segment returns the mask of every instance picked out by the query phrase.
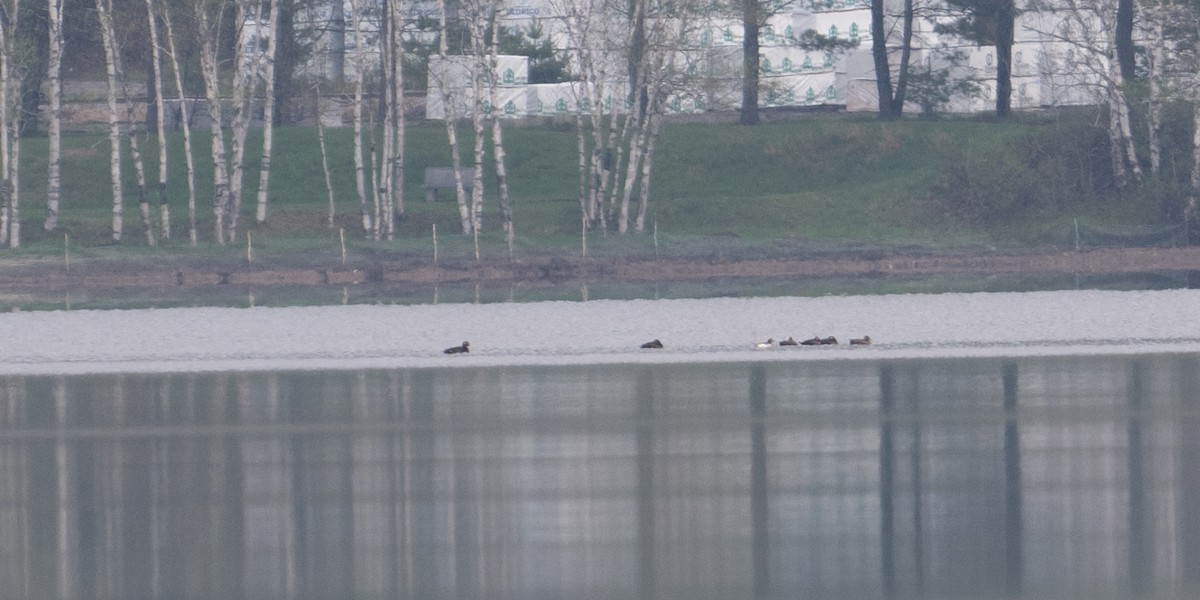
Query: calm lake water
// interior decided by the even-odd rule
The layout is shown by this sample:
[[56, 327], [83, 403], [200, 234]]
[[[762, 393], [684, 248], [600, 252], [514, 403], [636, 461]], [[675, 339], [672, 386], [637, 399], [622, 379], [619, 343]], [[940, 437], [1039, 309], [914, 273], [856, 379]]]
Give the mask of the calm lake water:
[[[0, 339], [6, 340], [0, 371], [0, 598], [161, 599], [604, 598], [653, 599], [878, 598], [1191, 598], [1200, 593], [1200, 439], [1200, 329], [1197, 291], [937, 295], [284, 309], [207, 309], [0, 314]], [[760, 338], [865, 335], [877, 341], [870, 347], [752, 348]], [[467, 338], [477, 352], [445, 357], [440, 350]], [[653, 336], [665, 341], [662, 352], [636, 349]]]

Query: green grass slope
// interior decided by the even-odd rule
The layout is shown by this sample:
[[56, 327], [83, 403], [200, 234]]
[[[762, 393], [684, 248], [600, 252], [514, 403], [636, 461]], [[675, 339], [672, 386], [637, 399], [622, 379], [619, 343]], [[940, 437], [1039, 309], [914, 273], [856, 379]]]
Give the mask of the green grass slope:
[[[1002, 123], [980, 120], [905, 120], [889, 123], [857, 115], [814, 115], [750, 127], [727, 123], [670, 123], [664, 129], [655, 160], [646, 232], [641, 234], [589, 233], [589, 251], [620, 253], [673, 252], [691, 254], [758, 249], [762, 252], [849, 248], [1014, 246], [1042, 244], [1045, 233], [1081, 219], [1100, 224], [1158, 223], [1167, 211], [1147, 201], [1089, 192], [1089, 185], [1104, 177], [1092, 173], [1094, 136], [1084, 125], [1047, 118], [1016, 119]], [[207, 131], [193, 131], [200, 244], [193, 248], [187, 243], [187, 193], [182, 136], [172, 134], [169, 193], [173, 239], [155, 249], [145, 247], [131, 163], [125, 159], [124, 239], [118, 245], [110, 241], [111, 206], [107, 140], [93, 134], [64, 139], [61, 226], [57, 232], [43, 232], [46, 162], [45, 138], [22, 140], [20, 181], [22, 248], [0, 256], [62, 254], [66, 242], [80, 256], [201, 256], [245, 254], [245, 239], [222, 249], [212, 243], [212, 182]], [[577, 135], [571, 123], [508, 126], [504, 131], [518, 255], [580, 252]], [[326, 130], [337, 220], [353, 253], [431, 254], [435, 225], [442, 256], [468, 256], [472, 242], [461, 235], [452, 193], [435, 203], [424, 203], [420, 180], [425, 167], [450, 165], [445, 128], [441, 123], [418, 122], [407, 127], [405, 213], [394, 241], [365, 240], [358, 215], [350, 129]], [[340, 253], [338, 231], [327, 228], [328, 201], [315, 129], [288, 127], [276, 130], [268, 223], [256, 224], [253, 219], [262, 132], [251, 133], [240, 222], [259, 251], [285, 256]], [[484, 254], [493, 257], [505, 256], [493, 182], [486, 179]], [[158, 177], [154, 139], [141, 139], [152, 203]], [[472, 138], [460, 127], [462, 147], [468, 153]]]

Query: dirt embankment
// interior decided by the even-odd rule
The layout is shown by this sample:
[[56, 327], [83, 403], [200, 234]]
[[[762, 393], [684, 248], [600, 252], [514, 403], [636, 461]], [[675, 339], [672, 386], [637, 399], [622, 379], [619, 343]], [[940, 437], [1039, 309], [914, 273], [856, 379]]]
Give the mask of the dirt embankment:
[[692, 281], [719, 278], [744, 277], [768, 278], [949, 275], [1056, 274], [1108, 274], [1162, 271], [1200, 271], [1200, 247], [1143, 249], [1102, 249], [1083, 251], [1046, 251], [1015, 253], [977, 252], [915, 256], [901, 255], [825, 255], [817, 257], [729, 258], [539, 258], [504, 260], [426, 262], [378, 261], [366, 264], [294, 266], [244, 265], [235, 268], [207, 265], [167, 266], [94, 261], [74, 262], [69, 267], [60, 261], [44, 260], [0, 261], [0, 289], [46, 292], [74, 287], [149, 288], [240, 285], [343, 285], [379, 282], [389, 283], [510, 282], [522, 283], [579, 281], [600, 282]]

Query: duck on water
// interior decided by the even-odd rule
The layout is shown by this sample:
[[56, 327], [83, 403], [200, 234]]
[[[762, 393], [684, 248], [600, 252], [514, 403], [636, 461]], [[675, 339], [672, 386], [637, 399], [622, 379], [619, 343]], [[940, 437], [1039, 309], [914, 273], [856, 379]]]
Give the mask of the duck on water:
[[460, 346], [456, 346], [445, 349], [444, 352], [446, 354], [450, 354], [469, 353], [469, 341], [464, 341]]
[[838, 341], [835, 337], [831, 336], [823, 338], [819, 336], [814, 337], [800, 342], [800, 345], [810, 346], [819, 345], [837, 345]]

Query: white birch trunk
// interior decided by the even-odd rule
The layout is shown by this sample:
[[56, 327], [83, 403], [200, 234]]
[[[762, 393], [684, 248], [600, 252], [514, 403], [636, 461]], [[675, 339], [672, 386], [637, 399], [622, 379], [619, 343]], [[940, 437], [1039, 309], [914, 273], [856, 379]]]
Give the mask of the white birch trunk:
[[105, 61], [108, 86], [107, 90], [109, 158], [112, 201], [112, 239], [117, 242], [121, 241], [123, 232], [123, 192], [121, 172], [121, 125], [118, 107], [117, 90], [117, 77], [113, 45], [111, 19], [104, 0], [96, 0], [96, 6], [101, 25], [101, 30], [105, 55]]
[[379, 238], [380, 223], [382, 219], [382, 200], [381, 196], [382, 182], [382, 175], [379, 171], [379, 162], [377, 156], [378, 150], [374, 140], [374, 133], [375, 129], [374, 116], [375, 111], [372, 111], [372, 116], [369, 122], [368, 130], [370, 142], [369, 163], [369, 170], [371, 174], [371, 180], [373, 184], [371, 188], [372, 196], [372, 203], [376, 228], [374, 234], [378, 240]]
[[[113, 91], [112, 97], [119, 93], [118, 104], [124, 108], [124, 124], [136, 177], [138, 196], [138, 203], [148, 246], [156, 246], [156, 237], [147, 196], [145, 171], [137, 135], [136, 120], [133, 113], [133, 105], [128, 92], [120, 54], [113, 25], [111, 0], [97, 0], [97, 12], [101, 26], [101, 31], [106, 53], [106, 63], [111, 63], [110, 74], [110, 87]], [[119, 161], [116, 168], [116, 177], [120, 176]]]
[[1193, 163], [1190, 176], [1190, 192], [1185, 209], [1185, 217], [1189, 222], [1194, 217], [1197, 207], [1200, 203], [1200, 70], [1192, 73], [1193, 134], [1192, 146]]
[[19, 248], [21, 243], [20, 200], [20, 165], [21, 147], [20, 124], [21, 118], [19, 113], [13, 113], [9, 119], [9, 127], [11, 131], [11, 138], [9, 146], [11, 154], [10, 163], [9, 194], [10, 192], [9, 211], [10, 222], [8, 243], [10, 248]]
[[[328, 215], [327, 222], [329, 230], [333, 230], [335, 226], [335, 199], [329, 166], [327, 148], [323, 123], [318, 116], [316, 123], [319, 147], [321, 153], [323, 178], [325, 183], [328, 201]], [[316, 101], [318, 108], [321, 103], [320, 89], [318, 84], [315, 88]], [[364, 220], [368, 219], [365, 206], [362, 208]], [[368, 232], [370, 231], [369, 223], [364, 222]]]
[[[243, 188], [243, 177], [246, 139], [248, 134], [250, 102], [253, 96], [253, 86], [251, 76], [251, 67], [245, 47], [245, 36], [239, 34], [236, 46], [236, 55], [232, 80], [232, 102], [230, 165], [230, 176], [229, 181], [230, 201], [226, 224], [227, 236], [230, 241], [236, 240]], [[237, 23], [244, 23], [246, 19], [245, 0], [236, 0]]]
[[656, 146], [656, 141], [661, 131], [662, 116], [656, 112], [650, 116], [650, 130], [642, 165], [638, 211], [635, 221], [635, 231], [640, 233], [644, 231], [646, 215], [650, 197], [650, 186], [653, 160]]
[[[484, 81], [487, 65], [487, 57], [485, 37], [485, 28], [488, 22], [483, 16], [483, 5], [486, 0], [473, 0], [473, 14], [470, 31], [472, 48], [474, 53], [471, 70], [473, 83], [472, 122], [474, 136], [473, 153], [474, 166], [472, 194], [472, 221], [475, 233], [480, 233], [482, 226], [483, 200], [483, 167], [485, 132], [484, 121], [484, 103], [486, 99], [484, 92]], [[493, 106], [493, 112], [497, 109]]]
[[[369, 209], [366, 191], [366, 175], [363, 152], [363, 114], [364, 106], [365, 68], [362, 51], [363, 43], [360, 14], [359, 0], [351, 0], [353, 33], [356, 47], [355, 64], [356, 68], [353, 125], [353, 154], [356, 192], [359, 200], [361, 219], [364, 233], [379, 240], [379, 235], [372, 226], [373, 219]], [[330, 228], [333, 224], [332, 203], [331, 203]]]
[[[278, 14], [280, 14], [280, 0], [270, 0], [271, 17], [268, 23], [268, 40], [266, 40], [266, 63], [263, 87], [263, 157], [258, 170], [258, 203], [254, 212], [254, 222], [266, 223], [266, 198], [270, 189], [271, 163], [271, 151], [275, 142], [275, 62], [278, 57]], [[262, 6], [259, 6], [259, 16], [262, 16]]]
[[[496, 82], [491, 80], [490, 91], [491, 104], [493, 108], [492, 121], [492, 141], [496, 172], [498, 199], [503, 229], [510, 259], [513, 253], [514, 229], [512, 218], [511, 200], [509, 196], [501, 120], [502, 109], [499, 105]], [[491, 13], [492, 36], [489, 52], [489, 68], [492, 73], [498, 72], [499, 15], [502, 9], [501, 3], [497, 2]]]
[[405, 98], [402, 71], [404, 60], [403, 31], [404, 23], [403, 14], [398, 3], [390, 5], [388, 13], [391, 19], [391, 26], [389, 30], [391, 52], [393, 56], [394, 73], [391, 79], [391, 87], [395, 116], [394, 123], [395, 131], [393, 138], [394, 149], [392, 153], [391, 180], [392, 197], [390, 201], [393, 210], [388, 219], [387, 239], [391, 240], [394, 235], [396, 216], [405, 214], [404, 189], [405, 172], [404, 168], [406, 121], [404, 106]]
[[382, 144], [378, 164], [372, 167], [379, 169], [375, 174], [377, 192], [376, 239], [392, 239], [394, 224], [394, 172], [392, 168], [394, 158], [397, 111], [394, 101], [392, 79], [398, 75], [398, 67], [390, 31], [390, 21], [384, 25], [389, 31], [389, 36], [382, 37], [380, 41], [381, 62], [380, 83], [378, 96], [382, 102], [383, 116]]
[[[633, 137], [629, 146], [629, 156], [625, 171], [622, 189], [622, 196], [619, 205], [617, 228], [620, 234], [627, 233], [629, 220], [629, 207], [633, 191], [640, 169], [644, 139], [644, 124], [639, 123], [637, 130]], [[644, 117], [638, 121], [644, 121]]]
[[61, 99], [62, 95], [61, 70], [64, 43], [63, 30], [63, 12], [64, 0], [48, 0], [48, 55], [47, 74], [48, 114], [47, 133], [48, 137], [47, 210], [44, 226], [45, 231], [53, 231], [57, 228], [61, 193]]
[[578, 197], [582, 217], [584, 223], [589, 223], [592, 219], [589, 211], [588, 178], [588, 155], [586, 145], [586, 133], [584, 120], [581, 114], [577, 112], [575, 119], [576, 123], [577, 141], [579, 184]]
[[[1142, 170], [1133, 137], [1130, 109], [1125, 95], [1124, 84], [1118, 68], [1114, 68], [1114, 76], [1117, 83], [1115, 87], [1115, 96], [1120, 136], [1124, 158], [1128, 163], [1130, 173], [1135, 183], [1140, 183], [1143, 178]], [[1114, 66], [1117, 61], [1113, 60]]]
[[[461, 176], [461, 162], [457, 137], [456, 119], [452, 112], [447, 82], [439, 79], [436, 83], [446, 109], [445, 122], [450, 149], [452, 166], [454, 174], [456, 198], [463, 234], [468, 236], [473, 230], [473, 222], [469, 208], [466, 202], [465, 191]], [[439, 18], [439, 56], [444, 64], [447, 58], [448, 52], [446, 39], [447, 35], [446, 8], [445, 0], [438, 0]]]
[[270, 17], [268, 27], [267, 63], [265, 68], [264, 99], [263, 143], [256, 211], [256, 222], [261, 224], [267, 221], [269, 182], [273, 144], [273, 126], [275, 107], [274, 83], [278, 49], [277, 42], [279, 28], [278, 24], [279, 0], [269, 0]]
[[[375, 174], [377, 192], [376, 205], [376, 239], [383, 239], [387, 234], [392, 222], [390, 205], [392, 181], [390, 168], [392, 157], [395, 114], [390, 102], [390, 96], [388, 92], [387, 75], [381, 78], [380, 98], [383, 102], [384, 116], [378, 165], [373, 162], [373, 169], [379, 169]], [[389, 61], [384, 60], [384, 69], [386, 73]]]
[[146, 0], [146, 5], [151, 46], [151, 55], [153, 75], [155, 84], [153, 92], [156, 111], [156, 131], [158, 143], [158, 200], [161, 235], [163, 240], [169, 240], [171, 236], [170, 212], [167, 193], [168, 177], [168, 155], [165, 125], [165, 106], [163, 94], [161, 47], [158, 31], [158, 19], [154, 6], [154, 0]]
[[16, 199], [11, 179], [15, 171], [12, 167], [12, 142], [15, 136], [10, 136], [9, 121], [11, 115], [20, 113], [15, 107], [10, 107], [10, 90], [15, 86], [19, 90], [19, 82], [13, 82], [12, 77], [15, 71], [13, 63], [16, 59], [13, 39], [19, 14], [19, 0], [4, 3], [0, 24], [0, 246], [19, 247], [19, 236], [16, 245], [9, 245], [12, 238], [10, 229], [12, 213], [15, 209]]
[[[206, 9], [206, 2], [202, 0], [193, 0], [196, 16], [196, 31], [200, 47], [200, 61], [210, 118], [211, 152], [213, 165], [214, 197], [214, 232], [218, 244], [225, 245], [225, 216], [230, 206], [230, 194], [224, 146], [224, 135], [221, 125], [222, 116], [216, 53], [215, 45], [218, 41], [218, 28], [216, 23], [212, 23]], [[225, 3], [221, 1], [217, 13]]]
[[1151, 174], [1158, 175], [1161, 165], [1161, 140], [1159, 134], [1162, 118], [1163, 84], [1166, 40], [1164, 34], [1164, 23], [1167, 13], [1161, 4], [1155, 8], [1146, 11], [1147, 17], [1153, 19], [1149, 66], [1150, 70], [1149, 77], [1150, 88], [1148, 112], [1148, 148]]
[[590, 201], [590, 210], [593, 219], [601, 229], [606, 231], [608, 226], [608, 217], [605, 201], [609, 179], [608, 172], [613, 163], [611, 152], [612, 146], [611, 142], [612, 120], [605, 118], [602, 101], [596, 101], [599, 94], [603, 94], [607, 75], [606, 62], [602, 58], [600, 67], [595, 73], [590, 86], [592, 91], [589, 98], [592, 130], [592, 150], [589, 164], [591, 188]]
[[170, 10], [169, 3], [162, 3], [163, 19], [166, 28], [169, 53], [171, 58], [175, 87], [180, 106], [180, 115], [183, 137], [188, 189], [188, 216], [189, 238], [190, 244], [195, 246], [198, 241], [196, 218], [196, 200], [195, 167], [191, 138], [190, 121], [191, 116], [182, 80]]

